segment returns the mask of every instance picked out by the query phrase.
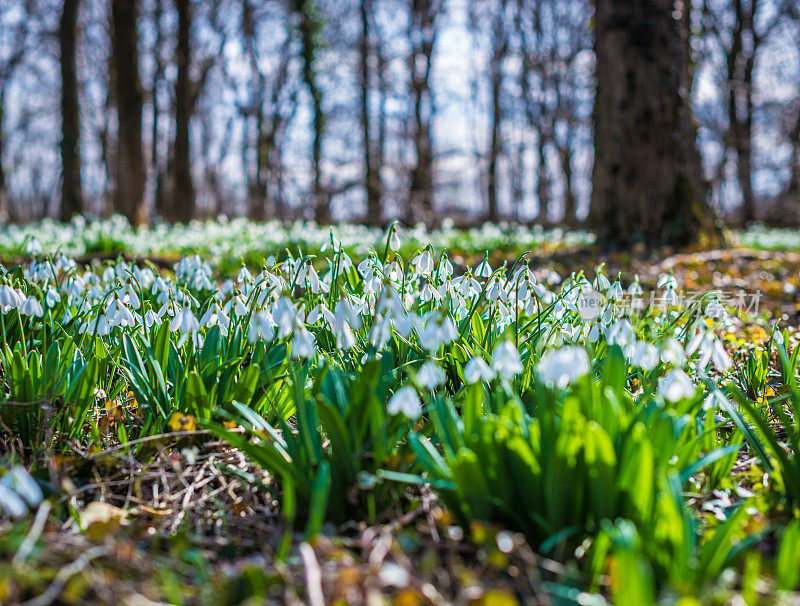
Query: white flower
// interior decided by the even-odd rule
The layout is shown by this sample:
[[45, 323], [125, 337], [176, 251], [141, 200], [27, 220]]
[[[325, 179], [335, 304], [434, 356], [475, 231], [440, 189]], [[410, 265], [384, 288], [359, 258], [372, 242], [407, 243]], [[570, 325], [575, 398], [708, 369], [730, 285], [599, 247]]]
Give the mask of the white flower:
[[267, 341], [271, 341], [275, 334], [275, 323], [267, 310], [261, 310], [254, 314], [251, 319], [251, 324], [249, 329], [248, 340], [252, 343], [260, 339]]
[[653, 345], [646, 342], [638, 342], [633, 345], [630, 357], [633, 364], [646, 371], [649, 371], [656, 367], [659, 361], [659, 350]]
[[493, 272], [491, 267], [488, 262], [484, 258], [484, 260], [475, 270], [475, 275], [479, 277], [487, 278], [491, 276]]
[[504, 341], [496, 346], [492, 354], [492, 370], [504, 379], [509, 380], [522, 371], [523, 369], [519, 353], [513, 343], [509, 341]]
[[589, 359], [585, 349], [581, 346], [571, 345], [546, 353], [537, 364], [537, 371], [541, 378], [549, 385], [563, 389], [573, 381], [589, 372], [590, 368]]
[[193, 336], [197, 335], [200, 326], [198, 320], [187, 303], [181, 309], [174, 317], [170, 323], [169, 327], [172, 332], [180, 332], [181, 336], [177, 344], [179, 348], [184, 344], [188, 336]]
[[433, 269], [433, 261], [432, 256], [429, 250], [425, 249], [411, 261], [419, 274], [430, 274]]
[[28, 316], [42, 317], [44, 312], [42, 306], [35, 297], [29, 296], [19, 308], [21, 314]]
[[433, 389], [445, 382], [445, 375], [441, 368], [434, 362], [429, 360], [422, 365], [417, 373], [416, 378], [419, 385], [427, 389]]
[[667, 400], [671, 402], [677, 402], [684, 398], [691, 396], [695, 393], [695, 387], [684, 371], [678, 368], [674, 368], [659, 380], [658, 387], [658, 392]]
[[494, 377], [494, 373], [487, 363], [480, 357], [474, 357], [468, 361], [464, 368], [464, 375], [467, 383], [473, 384], [481, 381], [486, 382], [491, 381]]
[[722, 392], [718, 389], [713, 389], [709, 394], [704, 400], [703, 407], [704, 410], [715, 409], [726, 404], [727, 403], [727, 399]]
[[154, 325], [161, 325], [161, 317], [159, 316], [151, 309], [146, 312], [144, 318], [145, 325], [148, 329]]
[[202, 325], [208, 328], [215, 326], [219, 326], [220, 334], [224, 336], [228, 336], [228, 328], [230, 324], [230, 319], [224, 311], [219, 306], [215, 301], [203, 316], [200, 321]]
[[395, 228], [390, 235], [388, 244], [390, 249], [395, 252], [399, 250], [401, 246], [401, 242], [398, 234]]
[[291, 353], [292, 359], [305, 358], [310, 358], [314, 356], [316, 350], [314, 337], [302, 324], [298, 324], [294, 329]]
[[413, 420], [418, 418], [422, 413], [422, 406], [419, 398], [414, 388], [410, 386], [404, 386], [397, 391], [392, 397], [387, 405], [387, 409], [390, 414], [395, 415], [401, 413]]
[[682, 367], [686, 360], [686, 355], [682, 346], [678, 340], [673, 337], [668, 337], [661, 345], [661, 351], [660, 355], [661, 359], [664, 363], [672, 364], [673, 366]]

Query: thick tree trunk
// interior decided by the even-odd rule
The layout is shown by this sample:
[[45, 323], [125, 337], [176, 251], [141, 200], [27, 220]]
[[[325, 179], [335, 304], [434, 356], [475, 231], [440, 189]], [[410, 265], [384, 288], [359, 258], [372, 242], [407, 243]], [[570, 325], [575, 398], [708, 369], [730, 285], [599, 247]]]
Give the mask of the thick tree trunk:
[[433, 219], [433, 148], [431, 130], [431, 123], [434, 109], [430, 85], [431, 64], [435, 38], [435, 12], [431, 0], [412, 0], [411, 13], [411, 23], [409, 32], [412, 48], [409, 60], [411, 75], [411, 92], [413, 100], [413, 142], [415, 153], [415, 160], [410, 172], [410, 187], [406, 218], [407, 222], [414, 223], [421, 221], [429, 224]]
[[493, 51], [490, 66], [492, 116], [487, 181], [487, 192], [488, 220], [496, 223], [500, 217], [498, 199], [498, 191], [499, 187], [497, 175], [499, 160], [502, 148], [501, 133], [502, 112], [501, 99], [503, 79], [503, 64], [508, 48], [508, 38], [504, 30], [504, 22], [505, 0], [502, 0], [499, 6], [493, 34]]
[[577, 225], [576, 210], [577, 206], [576, 197], [574, 191], [574, 175], [571, 162], [572, 154], [568, 146], [558, 145], [558, 152], [561, 169], [564, 177], [564, 212], [562, 221], [566, 227], [573, 227]]
[[594, 112], [595, 126], [595, 157], [593, 173], [592, 216], [601, 245], [622, 248], [639, 242], [649, 246], [669, 245], [682, 246], [717, 237], [712, 213], [706, 201], [706, 187], [701, 174], [700, 157], [696, 147], [696, 131], [690, 105], [688, 15], [685, 9], [678, 15], [673, 0], [595, 0], [597, 87]]
[[379, 167], [376, 163], [372, 137], [372, 122], [370, 110], [370, 62], [372, 54], [372, 45], [370, 21], [371, 11], [371, 0], [360, 0], [360, 16], [362, 28], [359, 48], [360, 52], [360, 76], [361, 92], [360, 103], [363, 145], [364, 183], [367, 205], [367, 212], [366, 223], [372, 225], [380, 225], [382, 221], [381, 200], [381, 187], [379, 171]]
[[83, 197], [81, 181], [81, 164], [79, 140], [80, 136], [80, 115], [77, 72], [77, 38], [78, 32], [79, 0], [64, 0], [59, 29], [61, 84], [61, 134], [60, 149], [62, 165], [62, 193], [59, 217], [64, 222], [83, 211]]
[[537, 196], [539, 207], [539, 211], [535, 222], [544, 225], [549, 222], [550, 182], [546, 156], [546, 140], [541, 127], [538, 134], [537, 151]]
[[193, 106], [193, 94], [190, 76], [191, 48], [191, 0], [175, 0], [178, 17], [178, 28], [175, 61], [177, 68], [177, 74], [175, 88], [175, 122], [176, 126], [174, 148], [173, 168], [174, 172], [173, 183], [171, 220], [186, 223], [195, 216], [195, 195], [190, 154], [190, 123]]
[[164, 9], [162, 0], [156, 0], [155, 8], [153, 17], [156, 31], [156, 38], [154, 44], [154, 65], [152, 87], [151, 92], [153, 111], [151, 138], [150, 162], [154, 180], [154, 206], [156, 214], [163, 217], [165, 213], [164, 177], [158, 144], [160, 139], [159, 135], [160, 121], [161, 114], [158, 103], [158, 91], [161, 84], [164, 80], [165, 65], [161, 55], [163, 36], [162, 20]]
[[0, 88], [0, 224], [6, 224], [10, 219], [10, 212], [6, 176], [3, 162], [5, 137], [4, 139], [4, 120], [5, 92], [4, 88]]
[[138, 15], [138, 2], [134, 0], [112, 0], [112, 63], [114, 71], [115, 96], [118, 118], [118, 140], [116, 160], [116, 186], [114, 198], [114, 210], [126, 216], [132, 224], [139, 224], [145, 220], [143, 202], [146, 180], [146, 168], [142, 142], [142, 118], [143, 94], [139, 72], [137, 19]]

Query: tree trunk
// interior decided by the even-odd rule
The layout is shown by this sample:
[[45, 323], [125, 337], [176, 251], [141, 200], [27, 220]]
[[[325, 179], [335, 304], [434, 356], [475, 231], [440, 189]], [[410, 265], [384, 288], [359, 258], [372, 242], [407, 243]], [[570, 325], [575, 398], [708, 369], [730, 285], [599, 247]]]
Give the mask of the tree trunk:
[[367, 208], [366, 224], [378, 225], [382, 223], [380, 175], [373, 148], [370, 107], [370, 61], [372, 54], [372, 46], [370, 20], [371, 10], [371, 0], [360, 0], [360, 15], [362, 28], [359, 48], [360, 52], [361, 116], [363, 145], [364, 185], [366, 194]]
[[542, 129], [540, 128], [538, 133], [537, 152], [537, 197], [539, 205], [539, 211], [535, 221], [543, 226], [549, 222], [549, 217], [550, 182], [546, 156], [546, 140]]
[[175, 88], [175, 123], [176, 127], [174, 143], [172, 209], [170, 220], [185, 223], [191, 220], [195, 214], [195, 195], [190, 154], [190, 124], [193, 102], [193, 94], [190, 76], [191, 46], [191, 0], [175, 0], [178, 17], [178, 28], [175, 61], [177, 68], [177, 74]]
[[79, 0], [64, 0], [59, 29], [61, 84], [61, 102], [60, 106], [62, 122], [60, 148], [62, 167], [62, 193], [59, 217], [64, 222], [83, 211], [83, 197], [81, 181], [81, 164], [79, 140], [80, 136], [80, 112], [78, 92], [77, 65], [77, 38], [78, 32]]
[[164, 80], [165, 65], [161, 55], [163, 36], [162, 20], [163, 16], [163, 0], [156, 0], [154, 15], [156, 34], [154, 45], [154, 65], [151, 95], [152, 99], [153, 113], [151, 139], [151, 153], [150, 162], [154, 180], [154, 204], [155, 212], [162, 218], [165, 214], [164, 176], [158, 148], [160, 119], [161, 114], [158, 104], [158, 88]]
[[569, 147], [561, 145], [557, 145], [557, 149], [561, 168], [564, 178], [564, 212], [562, 220], [565, 226], [569, 228], [577, 226], [576, 209], [576, 197], [574, 191], [574, 174], [572, 168], [571, 159], [572, 155]]
[[[5, 96], [5, 90], [4, 87], [0, 89], [0, 224], [6, 224], [10, 219], [10, 212], [6, 176], [3, 162], [5, 137], [4, 139], [4, 118]], [[0, 82], [0, 86], [2, 86], [3, 82]]]
[[410, 172], [410, 187], [406, 218], [407, 222], [414, 223], [421, 221], [428, 223], [433, 220], [433, 148], [431, 130], [431, 123], [434, 111], [430, 83], [431, 64], [435, 38], [435, 11], [431, 0], [411, 0], [411, 22], [409, 32], [412, 47], [409, 59], [411, 78], [410, 84], [413, 101], [413, 117], [415, 160]]
[[685, 9], [678, 16], [673, 0], [595, 0], [597, 90], [594, 111], [595, 133], [595, 154], [592, 195], [592, 218], [601, 244], [608, 247], [626, 247], [634, 244], [683, 246], [718, 238], [712, 213], [706, 201], [706, 185], [703, 180], [690, 101], [689, 58], [689, 15]]
[[501, 136], [502, 109], [501, 104], [501, 99], [503, 79], [503, 64], [508, 48], [508, 38], [504, 30], [504, 16], [506, 1], [502, 0], [499, 5], [492, 38], [493, 50], [490, 66], [491, 94], [492, 115], [487, 182], [488, 220], [495, 223], [500, 219], [498, 200], [498, 191], [499, 187], [497, 175], [499, 159], [502, 147]]
[[139, 72], [137, 19], [138, 15], [138, 2], [134, 0], [112, 0], [112, 63], [115, 74], [113, 80], [115, 87], [115, 96], [118, 118], [118, 135], [116, 163], [116, 186], [114, 198], [114, 211], [125, 215], [132, 224], [139, 224], [145, 220], [143, 202], [146, 180], [146, 168], [142, 143], [142, 117], [143, 95]]

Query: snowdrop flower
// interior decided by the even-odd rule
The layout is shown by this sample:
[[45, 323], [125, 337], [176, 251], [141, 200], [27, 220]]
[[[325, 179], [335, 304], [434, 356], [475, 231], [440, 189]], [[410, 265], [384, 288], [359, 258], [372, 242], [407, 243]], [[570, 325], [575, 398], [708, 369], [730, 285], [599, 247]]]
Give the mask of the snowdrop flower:
[[601, 291], [606, 291], [612, 286], [608, 278], [604, 273], [598, 272], [596, 275], [593, 285], [596, 290]]
[[669, 337], [661, 344], [660, 351], [660, 355], [662, 362], [670, 364], [674, 366], [681, 367], [685, 364], [686, 359], [686, 355], [683, 347], [678, 340], [673, 337]]
[[146, 312], [144, 316], [144, 321], [146, 328], [150, 328], [154, 325], [161, 325], [161, 317], [158, 315], [151, 309]]
[[47, 307], [50, 308], [54, 307], [57, 303], [61, 301], [61, 296], [55, 288], [49, 287], [46, 293], [45, 302]]
[[433, 269], [433, 261], [432, 256], [429, 250], [425, 249], [412, 260], [412, 265], [416, 268], [417, 273], [425, 275], [430, 274]]
[[475, 269], [475, 275], [479, 277], [486, 278], [490, 277], [493, 272], [492, 268], [489, 264], [485, 258], [482, 263]]
[[523, 368], [519, 353], [513, 343], [509, 341], [504, 341], [496, 346], [492, 354], [492, 370], [506, 380], [510, 380], [517, 374], [522, 372]]
[[38, 484], [24, 467], [17, 465], [8, 470], [0, 480], [0, 485], [12, 490], [22, 498], [31, 507], [36, 507], [43, 501], [43, 492]]
[[278, 334], [279, 338], [285, 338], [291, 333], [298, 322], [297, 315], [297, 311], [292, 303], [285, 295], [278, 300], [272, 313], [273, 318], [278, 328]]
[[454, 268], [452, 264], [449, 260], [446, 255], [441, 255], [438, 272], [440, 280], [445, 280], [451, 276], [452, 276]]
[[9, 312], [12, 309], [16, 309], [20, 307], [24, 301], [24, 297], [21, 296], [21, 293], [9, 285], [3, 284], [5, 285], [0, 286], [0, 309], [4, 314]]
[[687, 356], [691, 356], [697, 351], [699, 351], [699, 358], [696, 365], [697, 369], [704, 369], [712, 360], [716, 369], [721, 373], [725, 373], [732, 365], [732, 361], [719, 340], [715, 338], [712, 333], [706, 332], [701, 329], [695, 335], [687, 346], [686, 351]]
[[335, 314], [333, 326], [333, 332], [336, 342], [337, 349], [348, 349], [354, 347], [356, 343], [354, 335], [345, 315], [343, 314]]
[[230, 324], [230, 319], [224, 311], [219, 306], [215, 301], [199, 321], [204, 326], [208, 328], [215, 326], [219, 326], [221, 335], [226, 336], [228, 335], [228, 328]]
[[243, 265], [237, 275], [237, 284], [243, 284], [247, 285], [253, 283], [253, 277], [251, 273], [247, 267]]
[[713, 389], [709, 394], [704, 400], [703, 407], [704, 410], [716, 409], [725, 406], [728, 402], [728, 401], [724, 394], [718, 389]]
[[645, 371], [649, 371], [656, 367], [659, 361], [659, 351], [654, 345], [644, 342], [638, 342], [633, 345], [630, 357], [633, 364]]
[[248, 336], [249, 341], [252, 343], [260, 339], [267, 341], [272, 340], [275, 334], [275, 323], [267, 310], [261, 310], [252, 315]]
[[416, 379], [419, 385], [427, 389], [433, 389], [444, 383], [445, 379], [445, 375], [441, 368], [434, 362], [430, 360], [424, 363], [417, 372]]
[[464, 368], [464, 375], [467, 383], [472, 384], [479, 382], [490, 382], [494, 377], [494, 373], [487, 363], [480, 357], [474, 357], [468, 361]]
[[391, 320], [386, 316], [379, 316], [372, 325], [369, 332], [369, 343], [377, 350], [383, 349], [388, 342], [391, 336]]
[[423, 302], [428, 302], [435, 298], [438, 300], [440, 299], [440, 295], [438, 291], [432, 287], [430, 283], [426, 282], [419, 294], [419, 299]]
[[659, 379], [658, 386], [658, 392], [667, 400], [674, 403], [679, 401], [684, 398], [691, 396], [695, 393], [695, 387], [689, 378], [683, 370], [678, 368], [673, 368], [664, 376]]
[[624, 294], [621, 284], [619, 279], [612, 284], [607, 293], [609, 298], [614, 301], [618, 301], [623, 298]]
[[29, 296], [19, 308], [20, 313], [23, 315], [37, 317], [42, 317], [44, 312], [42, 306], [35, 297]]
[[549, 351], [541, 359], [537, 365], [537, 371], [541, 378], [549, 385], [562, 389], [578, 378], [588, 373], [590, 369], [589, 359], [585, 349], [580, 346], [572, 345]]
[[421, 344], [425, 349], [431, 352], [435, 352], [441, 345], [449, 345], [457, 336], [456, 328], [451, 319], [447, 316], [435, 318], [429, 316], [422, 329], [418, 328], [418, 332]]
[[169, 329], [173, 332], [180, 332], [181, 336], [177, 344], [178, 347], [182, 347], [188, 337], [197, 335], [199, 328], [199, 321], [191, 310], [188, 304], [182, 307], [181, 311], [176, 314], [170, 323]]
[[390, 234], [388, 244], [390, 249], [395, 252], [399, 250], [401, 246], [401, 241], [397, 232], [397, 229], [393, 229]]
[[124, 305], [120, 299], [116, 298], [107, 306], [106, 315], [109, 321], [112, 326], [132, 327], [136, 325], [136, 322], [134, 317], [130, 310]]
[[410, 386], [404, 386], [397, 391], [392, 397], [388, 403], [387, 410], [390, 414], [394, 415], [402, 413], [410, 419], [415, 420], [422, 414], [422, 405], [415, 389]]
[[294, 359], [305, 358], [309, 358], [313, 357], [316, 351], [314, 336], [301, 324], [297, 324], [294, 330], [291, 351], [291, 357]]

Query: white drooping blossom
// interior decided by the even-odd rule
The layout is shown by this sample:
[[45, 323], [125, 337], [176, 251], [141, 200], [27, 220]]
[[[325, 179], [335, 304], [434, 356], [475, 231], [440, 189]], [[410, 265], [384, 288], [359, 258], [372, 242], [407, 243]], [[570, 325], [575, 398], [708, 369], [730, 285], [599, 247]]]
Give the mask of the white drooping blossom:
[[433, 389], [443, 384], [445, 380], [445, 375], [441, 368], [434, 362], [428, 359], [420, 368], [417, 372], [416, 379], [419, 385], [427, 389]]
[[542, 357], [537, 365], [536, 369], [539, 375], [548, 385], [563, 389], [575, 380], [587, 374], [590, 369], [589, 359], [586, 351], [582, 346], [572, 345], [555, 350], [551, 350]]
[[677, 402], [684, 398], [692, 396], [695, 392], [695, 387], [688, 375], [681, 369], [677, 368], [673, 368], [664, 376], [659, 379], [658, 386], [658, 393], [670, 402]]
[[498, 375], [506, 380], [510, 380], [516, 375], [522, 372], [523, 368], [519, 353], [513, 343], [509, 341], [504, 341], [496, 346], [492, 354], [492, 370]]
[[392, 397], [389, 401], [387, 407], [388, 412], [393, 415], [399, 414], [403, 414], [410, 419], [415, 420], [422, 414], [422, 405], [416, 390], [412, 387], [407, 385], [399, 389]]
[[472, 384], [479, 382], [490, 382], [494, 377], [495, 373], [482, 357], [472, 357], [467, 363], [464, 368], [464, 375], [467, 383]]

